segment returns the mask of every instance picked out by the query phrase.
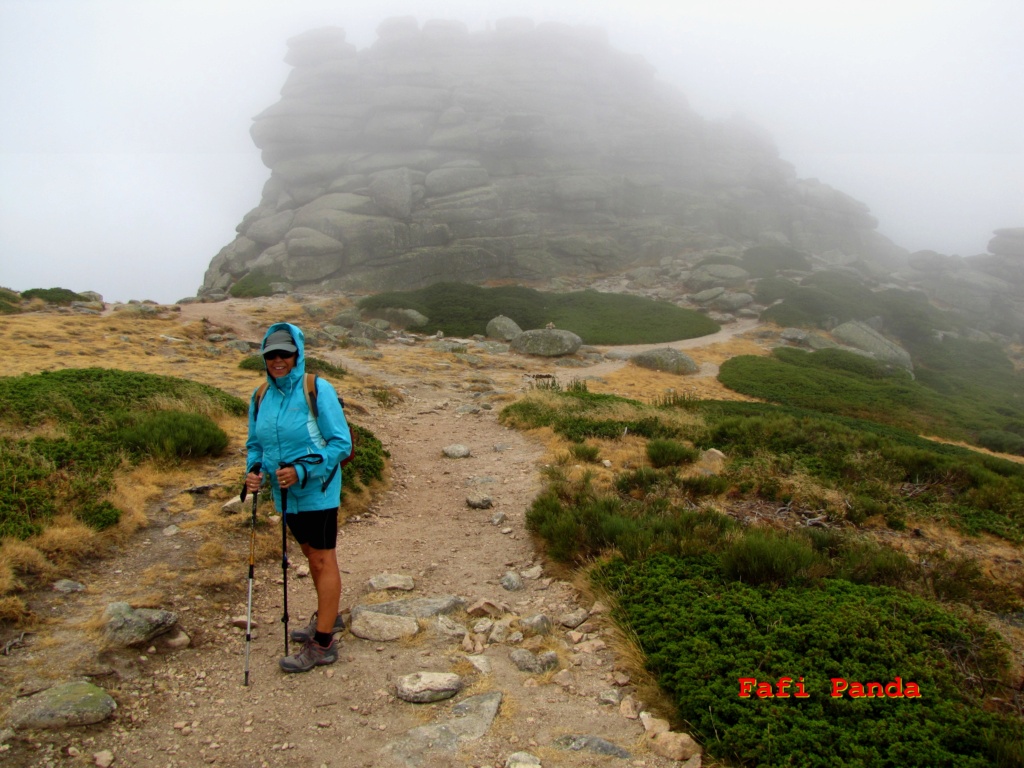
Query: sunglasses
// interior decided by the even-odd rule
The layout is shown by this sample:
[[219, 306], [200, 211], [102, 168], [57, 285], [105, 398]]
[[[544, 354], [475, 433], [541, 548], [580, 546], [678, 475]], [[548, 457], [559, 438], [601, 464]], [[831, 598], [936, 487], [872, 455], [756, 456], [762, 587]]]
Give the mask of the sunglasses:
[[288, 352], [284, 350], [276, 350], [264, 354], [264, 358], [267, 360], [286, 359], [294, 356], [298, 353]]

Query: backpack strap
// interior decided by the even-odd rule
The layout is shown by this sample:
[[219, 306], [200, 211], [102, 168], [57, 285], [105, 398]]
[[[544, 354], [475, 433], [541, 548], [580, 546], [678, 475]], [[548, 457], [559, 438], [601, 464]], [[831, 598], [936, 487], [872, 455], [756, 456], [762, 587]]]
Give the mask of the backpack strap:
[[[307, 405], [314, 418], [318, 419], [319, 414], [317, 404], [317, 375], [308, 373], [304, 375], [303, 390]], [[255, 391], [253, 396], [255, 402], [254, 415], [254, 419], [258, 417], [259, 408], [268, 390], [269, 386], [269, 382], [264, 382]]]
[[253, 392], [254, 408], [254, 416], [253, 414], [254, 421], [257, 419], [260, 405], [268, 390], [269, 386], [268, 382], [264, 382]]

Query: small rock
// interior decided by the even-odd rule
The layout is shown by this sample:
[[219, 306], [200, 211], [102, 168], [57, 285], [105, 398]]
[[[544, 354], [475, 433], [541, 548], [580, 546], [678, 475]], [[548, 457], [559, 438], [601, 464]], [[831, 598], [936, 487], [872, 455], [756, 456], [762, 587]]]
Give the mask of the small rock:
[[243, 511], [245, 506], [239, 497], [233, 497], [232, 499], [222, 505], [221, 510], [222, 514], [229, 515], [237, 514]]
[[492, 672], [491, 660], [484, 656], [470, 654], [465, 656], [465, 657], [481, 674], [488, 675]]
[[309, 566], [303, 564], [295, 567], [296, 578], [304, 578], [309, 577], [310, 573]]
[[656, 717], [647, 711], [641, 713], [639, 718], [647, 734], [652, 737], [659, 733], [670, 731], [670, 723], [666, 720]]
[[463, 688], [462, 678], [453, 673], [425, 672], [418, 672], [399, 678], [396, 684], [396, 695], [402, 700], [414, 703], [425, 703], [444, 700], [453, 697]]
[[453, 459], [468, 458], [471, 454], [471, 449], [465, 445], [459, 444], [452, 444], [443, 448], [443, 455]]
[[655, 733], [648, 743], [652, 751], [661, 756], [672, 760], [681, 761], [687, 760], [696, 755], [702, 754], [702, 749], [688, 734], [666, 731]]
[[448, 637], [461, 639], [467, 635], [467, 630], [464, 626], [447, 616], [442, 614], [435, 617], [434, 626], [438, 632]]
[[557, 667], [558, 665], [558, 658], [556, 652], [550, 651], [535, 655], [530, 651], [523, 648], [518, 648], [511, 651], [509, 657], [515, 666], [521, 671], [534, 674], [538, 674]]
[[642, 708], [632, 695], [627, 695], [621, 700], [619, 707], [620, 714], [625, 718], [634, 720], [638, 719]]
[[230, 621], [231, 626], [242, 629], [246, 629], [247, 626], [254, 628], [258, 627], [258, 622], [254, 619], [249, 619], [249, 617], [240, 615], [231, 618]]
[[169, 537], [177, 535], [180, 531], [178, 526], [173, 524], [166, 527], [162, 530], [163, 535]]
[[486, 634], [494, 627], [494, 621], [488, 617], [477, 622], [473, 626], [473, 631], [478, 634]]
[[592, 639], [579, 643], [575, 648], [578, 652], [587, 653], [595, 653], [606, 648], [607, 644], [603, 640], [597, 639]]
[[115, 758], [113, 754], [110, 750], [104, 750], [93, 754], [94, 764], [100, 768], [109, 768], [114, 762]]
[[505, 512], [496, 512], [491, 519], [491, 523], [496, 526], [503, 524], [507, 520]]
[[160, 636], [158, 639], [160, 646], [167, 650], [173, 651], [185, 649], [189, 647], [191, 643], [191, 638], [186, 632], [179, 628]]
[[552, 682], [562, 687], [569, 687], [575, 683], [574, 678], [571, 671], [567, 669], [562, 669], [552, 677]]
[[493, 502], [490, 496], [481, 494], [468, 496], [465, 501], [469, 507], [475, 509], [489, 509], [493, 506]]
[[395, 574], [389, 574], [385, 573], [373, 576], [369, 581], [370, 589], [375, 591], [394, 590], [410, 591], [414, 589], [414, 581], [411, 576]]
[[522, 577], [516, 572], [512, 571], [508, 571], [501, 577], [500, 582], [501, 586], [508, 591], [518, 591], [524, 589], [524, 583]]
[[488, 643], [493, 644], [499, 644], [507, 641], [511, 633], [511, 619], [505, 619], [495, 622], [488, 636]]
[[489, 616], [494, 617], [499, 617], [504, 612], [502, 608], [492, 601], [485, 599], [481, 599], [469, 607], [467, 610], [468, 615], [475, 617]]
[[545, 614], [538, 614], [521, 620], [519, 625], [525, 636], [546, 635], [550, 633], [552, 628], [552, 622]]
[[536, 565], [520, 573], [524, 579], [533, 580], [539, 579], [543, 573], [543, 569], [541, 565]]
[[540, 768], [542, 764], [539, 758], [530, 753], [524, 752], [516, 752], [509, 756], [505, 763], [505, 768]]
[[611, 705], [616, 706], [620, 704], [622, 698], [622, 694], [621, 690], [612, 688], [602, 691], [598, 696], [599, 703], [603, 705]]
[[602, 738], [590, 735], [566, 735], [556, 738], [552, 743], [556, 747], [573, 751], [580, 751], [585, 750], [596, 754], [605, 755], [626, 759], [631, 758], [631, 754], [624, 749]]
[[585, 609], [581, 608], [563, 615], [559, 617], [559, 623], [563, 626], [573, 629], [577, 627], [589, 618], [589, 612]]
[[65, 579], [60, 579], [53, 584], [52, 589], [55, 591], [63, 593], [69, 593], [83, 591], [86, 589], [84, 585], [76, 581]]

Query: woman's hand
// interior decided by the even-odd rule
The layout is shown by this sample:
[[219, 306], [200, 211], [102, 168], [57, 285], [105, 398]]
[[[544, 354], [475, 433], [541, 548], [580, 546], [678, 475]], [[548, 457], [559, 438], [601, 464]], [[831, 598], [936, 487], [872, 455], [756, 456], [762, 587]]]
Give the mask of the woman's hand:
[[275, 472], [278, 484], [281, 489], [285, 489], [298, 483], [298, 477], [296, 469], [293, 467], [284, 467]]
[[263, 474], [251, 472], [246, 475], [245, 482], [245, 486], [248, 492], [253, 493], [258, 493], [263, 481]]

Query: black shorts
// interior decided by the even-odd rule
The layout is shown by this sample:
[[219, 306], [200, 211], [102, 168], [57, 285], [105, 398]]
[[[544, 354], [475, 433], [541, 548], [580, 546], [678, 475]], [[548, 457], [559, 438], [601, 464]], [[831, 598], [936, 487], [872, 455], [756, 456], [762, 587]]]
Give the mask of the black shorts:
[[338, 508], [295, 513], [285, 515], [286, 522], [295, 539], [300, 545], [307, 544], [313, 549], [324, 550], [335, 550], [337, 541], [338, 517]]

